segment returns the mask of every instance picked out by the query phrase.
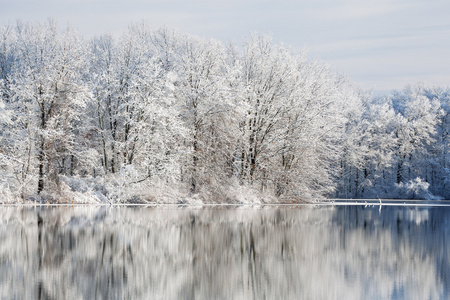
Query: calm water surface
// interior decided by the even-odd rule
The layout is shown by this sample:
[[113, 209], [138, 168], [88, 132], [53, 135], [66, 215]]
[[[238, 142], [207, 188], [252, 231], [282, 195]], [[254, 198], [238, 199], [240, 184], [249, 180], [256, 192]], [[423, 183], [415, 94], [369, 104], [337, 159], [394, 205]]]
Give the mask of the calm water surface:
[[381, 207], [345, 206], [304, 207], [228, 208], [83, 207], [49, 207], [45, 208], [15, 207], [0, 208], [0, 299], [450, 299], [450, 207]]

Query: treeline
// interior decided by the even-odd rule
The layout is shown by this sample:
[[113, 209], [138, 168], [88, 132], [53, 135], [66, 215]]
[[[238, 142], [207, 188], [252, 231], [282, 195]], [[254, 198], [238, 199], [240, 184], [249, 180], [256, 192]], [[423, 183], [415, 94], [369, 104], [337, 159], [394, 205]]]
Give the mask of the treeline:
[[45, 25], [21, 23], [0, 28], [0, 123], [0, 197], [14, 199], [45, 199], [51, 201], [65, 201], [87, 197], [101, 201], [156, 201], [170, 191], [179, 198], [187, 196], [210, 202], [250, 201], [251, 195], [272, 195], [271, 201], [301, 201], [326, 197], [429, 197], [433, 194], [449, 198], [449, 89], [414, 87], [377, 100], [367, 92], [358, 91], [343, 77], [324, 64], [279, 44], [275, 44], [266, 36], [252, 35], [240, 45], [202, 39], [166, 29], [151, 30], [143, 24], [133, 25], [118, 39], [105, 35], [86, 41], [72, 28], [61, 30], [51, 20]]
[[341, 173], [339, 177], [339, 197], [364, 198], [376, 197], [381, 198], [419, 198], [424, 199], [443, 198], [450, 199], [450, 92], [449, 88], [430, 87], [421, 84], [414, 86], [408, 86], [402, 91], [395, 91], [387, 97], [362, 98], [363, 108], [353, 121], [347, 124], [346, 136], [348, 143], [345, 147], [341, 164]]

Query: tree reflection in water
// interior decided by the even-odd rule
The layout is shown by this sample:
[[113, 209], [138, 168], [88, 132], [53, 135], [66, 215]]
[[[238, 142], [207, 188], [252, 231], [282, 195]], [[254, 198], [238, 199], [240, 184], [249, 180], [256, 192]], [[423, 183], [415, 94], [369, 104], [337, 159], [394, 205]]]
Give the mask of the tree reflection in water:
[[434, 299], [450, 297], [449, 232], [450, 208], [422, 208], [384, 207], [380, 213], [377, 208], [365, 208], [361, 206], [305, 207], [297, 208], [205, 208], [201, 209], [171, 208], [95, 207], [1, 208], [0, 229], [0, 295], [2, 299], [291, 299], [299, 298], [320, 299], [361, 299], [365, 298]]

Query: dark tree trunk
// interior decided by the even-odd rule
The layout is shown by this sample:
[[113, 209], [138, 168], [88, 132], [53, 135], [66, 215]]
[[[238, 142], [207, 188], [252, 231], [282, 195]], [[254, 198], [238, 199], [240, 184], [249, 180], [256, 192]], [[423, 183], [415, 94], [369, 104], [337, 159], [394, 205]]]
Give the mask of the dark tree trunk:
[[[44, 188], [44, 182], [45, 156], [45, 152], [44, 154], [45, 148], [45, 143], [44, 138], [43, 136], [39, 137], [41, 138], [40, 147], [38, 157], [39, 163], [38, 170], [39, 168], [38, 189], [38, 194], [40, 194]], [[45, 129], [46, 122], [45, 121], [45, 112], [44, 107], [41, 107], [41, 129]]]

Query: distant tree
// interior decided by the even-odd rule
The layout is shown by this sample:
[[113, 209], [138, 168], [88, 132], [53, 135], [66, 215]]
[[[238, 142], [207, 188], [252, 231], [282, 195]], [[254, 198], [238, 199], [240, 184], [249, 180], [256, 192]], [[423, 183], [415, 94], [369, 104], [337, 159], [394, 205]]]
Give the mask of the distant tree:
[[445, 92], [440, 89], [417, 85], [407, 87], [402, 91], [394, 91], [391, 96], [375, 98], [367, 98], [362, 115], [353, 121], [353, 128], [354, 136], [343, 161], [344, 169], [338, 195], [346, 197], [402, 197], [401, 192], [396, 186], [406, 187], [412, 182], [421, 182], [421, 188], [426, 187], [430, 189], [421, 193], [414, 193], [415, 197], [420, 197], [424, 195], [445, 195], [446, 170], [445, 166], [447, 154], [445, 150], [446, 125], [445, 98]]
[[349, 119], [344, 136], [344, 150], [341, 161], [341, 173], [339, 177], [340, 186], [338, 196], [347, 198], [374, 197], [387, 192], [389, 183], [391, 180], [390, 176], [393, 162], [393, 148], [396, 142], [393, 132], [396, 118], [395, 112], [390, 104], [383, 99], [373, 98], [369, 93], [363, 93], [359, 96], [363, 101], [362, 106]]
[[433, 155], [432, 145], [436, 145], [436, 130], [440, 120], [441, 109], [439, 101], [435, 98], [430, 99], [423, 94], [422, 88], [418, 86], [414, 88], [407, 87], [403, 93], [398, 93], [394, 94], [393, 102], [394, 108], [397, 112], [397, 125], [393, 132], [397, 138], [396, 157], [396, 165], [397, 183], [419, 177], [425, 178], [428, 183], [427, 173], [426, 169], [430, 166], [430, 161]]

